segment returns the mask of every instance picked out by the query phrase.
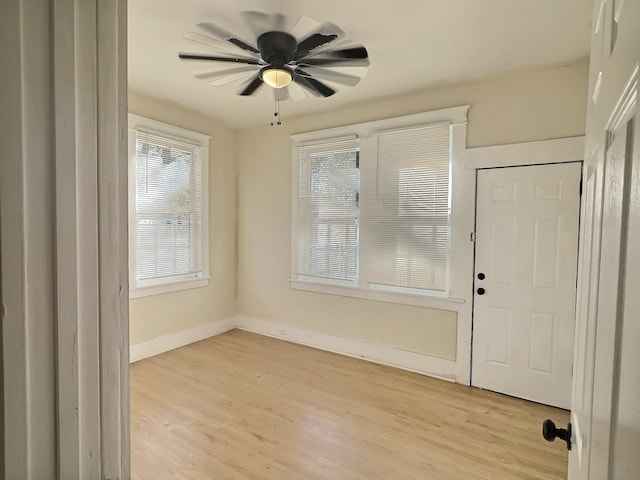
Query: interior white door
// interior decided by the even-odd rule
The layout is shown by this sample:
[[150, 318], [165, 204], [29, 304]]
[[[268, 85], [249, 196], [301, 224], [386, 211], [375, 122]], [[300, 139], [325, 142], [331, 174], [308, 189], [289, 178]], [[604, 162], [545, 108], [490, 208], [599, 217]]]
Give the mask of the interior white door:
[[569, 460], [569, 480], [603, 479], [640, 479], [640, 350], [637, 346], [640, 341], [640, 283], [638, 273], [640, 266], [640, 157], [635, 140], [640, 133], [639, 123], [636, 119], [640, 54], [640, 0], [596, 0], [594, 7], [592, 45], [590, 65], [590, 90], [586, 142], [584, 220], [581, 235], [583, 247], [580, 256], [572, 407], [571, 420], [572, 433]]
[[570, 404], [574, 333], [581, 170], [581, 163], [556, 164], [479, 170], [477, 179], [475, 291], [474, 302], [472, 384], [479, 387], [567, 409]]

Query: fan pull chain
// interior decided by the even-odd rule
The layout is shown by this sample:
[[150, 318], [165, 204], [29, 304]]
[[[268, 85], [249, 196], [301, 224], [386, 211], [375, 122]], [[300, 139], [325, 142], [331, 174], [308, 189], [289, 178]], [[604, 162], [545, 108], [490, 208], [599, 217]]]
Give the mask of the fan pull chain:
[[275, 95], [274, 116], [276, 120], [275, 122], [271, 122], [270, 126], [274, 126], [276, 125], [281, 127], [282, 123], [280, 115], [280, 107], [279, 92], [280, 91], [276, 90]]
[[[273, 114], [276, 120], [276, 122], [271, 122], [271, 126], [273, 127], [274, 125], [281, 126], [282, 124], [281, 118], [280, 115], [280, 100], [279, 93], [280, 89], [276, 87], [275, 91], [274, 100], [274, 114]], [[276, 83], [277, 81], [277, 71], [276, 73]]]

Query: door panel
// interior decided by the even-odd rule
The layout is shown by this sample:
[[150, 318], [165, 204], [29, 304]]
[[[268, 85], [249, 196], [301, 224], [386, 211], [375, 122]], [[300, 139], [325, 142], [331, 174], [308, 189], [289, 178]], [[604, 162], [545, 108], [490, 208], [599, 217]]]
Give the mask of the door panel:
[[487, 361], [499, 365], [510, 366], [511, 336], [512, 310], [503, 308], [490, 307], [488, 316], [489, 326], [489, 337], [492, 340], [488, 343], [487, 352]]
[[497, 285], [510, 285], [512, 280], [512, 273], [514, 269], [515, 261], [513, 251], [513, 247], [516, 243], [517, 219], [513, 217], [509, 218], [496, 218], [492, 219], [492, 235], [493, 241], [491, 247], [491, 258], [490, 269], [492, 273], [491, 283]]
[[486, 279], [475, 279], [473, 360], [472, 385], [564, 408], [569, 408], [575, 308], [578, 221], [579, 216], [581, 163], [573, 163], [483, 170], [478, 171], [476, 245], [476, 274], [485, 273]]
[[532, 284], [533, 288], [544, 288], [555, 289], [558, 281], [558, 259], [560, 252], [559, 244], [560, 226], [560, 217], [544, 219], [536, 218], [534, 226], [533, 251], [534, 256], [533, 261], [533, 275]]
[[557, 315], [539, 312], [532, 312], [530, 326], [530, 338], [529, 353], [530, 351], [529, 366], [530, 370], [546, 374], [553, 374], [555, 333], [557, 319]]

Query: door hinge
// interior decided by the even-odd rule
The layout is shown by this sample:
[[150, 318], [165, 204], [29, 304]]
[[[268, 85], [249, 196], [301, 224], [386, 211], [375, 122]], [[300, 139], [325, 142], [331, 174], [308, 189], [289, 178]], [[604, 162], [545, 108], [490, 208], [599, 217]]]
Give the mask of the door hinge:
[[470, 235], [470, 240], [471, 242], [475, 242], [476, 240], [476, 234], [475, 232], [471, 232]]
[[581, 177], [579, 185], [579, 196], [582, 197], [583, 191], [583, 178]]

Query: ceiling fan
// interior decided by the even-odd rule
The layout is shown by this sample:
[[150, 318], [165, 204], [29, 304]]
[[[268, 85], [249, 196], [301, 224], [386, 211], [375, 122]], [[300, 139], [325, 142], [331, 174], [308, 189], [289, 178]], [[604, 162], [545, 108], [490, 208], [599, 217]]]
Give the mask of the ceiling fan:
[[248, 41], [218, 25], [210, 22], [204, 22], [197, 25], [198, 32], [190, 32], [184, 35], [185, 39], [216, 49], [216, 54], [179, 52], [179, 58], [187, 61], [210, 62], [213, 69], [195, 74], [196, 78], [203, 79], [214, 85], [224, 85], [242, 82], [238, 95], [247, 96], [256, 94], [264, 84], [272, 87], [278, 100], [291, 99], [295, 101], [306, 98], [305, 92], [318, 97], [330, 97], [341, 86], [355, 86], [364, 75], [369, 64], [368, 52], [364, 46], [351, 44], [344, 32], [332, 23], [321, 24], [307, 17], [301, 17], [289, 30], [285, 16], [246, 10], [240, 14], [249, 28], [249, 37], [254, 41]]

